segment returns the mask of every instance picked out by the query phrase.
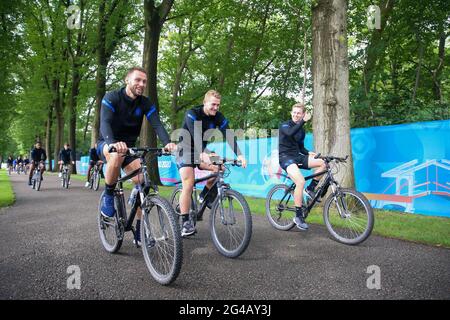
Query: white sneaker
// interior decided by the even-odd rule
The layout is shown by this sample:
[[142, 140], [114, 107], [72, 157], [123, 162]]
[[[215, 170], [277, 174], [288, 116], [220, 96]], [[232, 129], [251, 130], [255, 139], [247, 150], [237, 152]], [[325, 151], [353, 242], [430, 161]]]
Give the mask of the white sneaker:
[[86, 188], [89, 188], [90, 185], [89, 182], [86, 182], [85, 185]]
[[59, 171], [58, 177], [61, 178], [62, 177], [62, 173], [60, 172]]

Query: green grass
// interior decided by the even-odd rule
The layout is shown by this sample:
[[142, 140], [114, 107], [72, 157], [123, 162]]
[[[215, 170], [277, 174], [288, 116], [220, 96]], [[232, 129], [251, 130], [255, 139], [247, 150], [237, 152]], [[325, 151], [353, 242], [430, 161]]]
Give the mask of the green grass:
[[[450, 248], [450, 218], [444, 218], [404, 213], [396, 211], [388, 211], [375, 209], [375, 224], [372, 234], [390, 238], [400, 239], [425, 244]], [[249, 197], [245, 197], [251, 209], [252, 214], [265, 215], [265, 199]], [[322, 208], [317, 207], [308, 215], [308, 223], [324, 225], [322, 213]], [[169, 199], [174, 187], [160, 187], [159, 192], [164, 198]], [[74, 179], [85, 181], [86, 177], [82, 176], [72, 175]], [[125, 184], [124, 189], [132, 189], [132, 184]]]
[[6, 170], [0, 170], [0, 207], [4, 207], [12, 205], [15, 201], [15, 197], [9, 177]]

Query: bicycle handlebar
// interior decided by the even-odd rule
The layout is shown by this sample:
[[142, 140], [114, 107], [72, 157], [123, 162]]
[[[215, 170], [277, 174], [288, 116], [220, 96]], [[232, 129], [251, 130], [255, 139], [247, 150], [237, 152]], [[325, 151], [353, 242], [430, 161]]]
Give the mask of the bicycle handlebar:
[[321, 156], [321, 153], [319, 153], [315, 156], [313, 157], [316, 159], [321, 159], [327, 162], [335, 161], [340, 162], [346, 162], [349, 156], [347, 154], [345, 158], [332, 156]]
[[[167, 155], [171, 155], [171, 153], [162, 148], [142, 147], [140, 148], [128, 148], [126, 155], [133, 156], [141, 154], [139, 153], [145, 154], [151, 152], [149, 153], [154, 153], [158, 156]], [[118, 151], [117, 150], [114, 146], [110, 146], [108, 150], [109, 153], [115, 153]]]

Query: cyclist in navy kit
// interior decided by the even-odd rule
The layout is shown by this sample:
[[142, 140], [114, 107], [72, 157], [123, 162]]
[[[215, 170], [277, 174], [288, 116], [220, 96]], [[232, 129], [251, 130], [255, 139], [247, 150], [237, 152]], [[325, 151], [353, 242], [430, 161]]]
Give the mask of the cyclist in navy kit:
[[29, 185], [30, 187], [32, 184], [31, 182], [33, 174], [34, 168], [38, 165], [40, 166], [41, 170], [41, 180], [43, 180], [43, 174], [45, 170], [45, 162], [47, 158], [46, 152], [45, 151], [41, 146], [40, 142], [36, 142], [35, 144], [35, 148], [31, 151], [31, 163], [28, 186]]
[[103, 174], [102, 171], [103, 163], [100, 159], [97, 153], [97, 143], [95, 143], [93, 149], [92, 147], [89, 151], [89, 163], [87, 171], [87, 180], [85, 184], [86, 189], [87, 188], [90, 187], [90, 180], [91, 170], [94, 166], [98, 164], [99, 166], [99, 171], [101, 175]]
[[[180, 211], [183, 221], [182, 236], [188, 236], [195, 233], [195, 227], [189, 217], [189, 213], [191, 202], [191, 197], [195, 181], [194, 168], [197, 167], [202, 170], [207, 170], [215, 172], [219, 170], [217, 165], [212, 165], [209, 155], [210, 151], [206, 149], [207, 143], [207, 137], [204, 137], [204, 133], [210, 129], [219, 129], [226, 138], [228, 143], [233, 149], [234, 153], [238, 156], [238, 160], [242, 161], [242, 166], [246, 168], [246, 160], [242, 155], [237, 145], [234, 135], [226, 134], [226, 130], [229, 128], [228, 121], [219, 110], [221, 98], [220, 94], [214, 90], [210, 90], [204, 95], [203, 105], [194, 108], [186, 112], [182, 128], [187, 132], [187, 136], [183, 136], [179, 146], [179, 151], [177, 155], [177, 164], [182, 182], [182, 190], [179, 201], [180, 205]], [[211, 201], [214, 199], [203, 199], [206, 194], [212, 187], [215, 179], [211, 178], [206, 184], [199, 197], [200, 202], [205, 201]], [[194, 128], [197, 124], [199, 132], [198, 132], [201, 142], [196, 144], [194, 140], [194, 133], [198, 134]]]
[[[306, 169], [317, 168], [316, 173], [326, 169], [324, 161], [320, 159], [314, 159], [315, 153], [307, 150], [304, 145], [305, 133], [303, 127], [305, 123], [311, 119], [311, 115], [305, 110], [305, 107], [301, 102], [293, 105], [291, 112], [291, 120], [281, 123], [279, 130], [279, 165], [285, 170], [296, 185], [294, 192], [294, 201], [296, 209], [296, 215], [294, 221], [300, 230], [307, 230], [308, 226], [305, 220], [302, 208], [303, 189], [305, 184], [305, 180], [299, 169]], [[314, 195], [314, 188], [316, 187], [321, 176], [314, 178], [305, 191], [312, 198]]]
[[[125, 156], [128, 148], [134, 147], [141, 130], [144, 115], [155, 130], [159, 138], [163, 143], [165, 150], [172, 151], [176, 149], [176, 145], [170, 142], [169, 135], [161, 123], [155, 104], [148, 98], [142, 95], [147, 84], [147, 73], [143, 68], [137, 67], [129, 68], [125, 81], [127, 86], [120, 89], [106, 93], [102, 101], [100, 117], [100, 133], [97, 150], [100, 159], [108, 164], [106, 168], [105, 177], [105, 192], [101, 202], [101, 214], [106, 217], [113, 217], [115, 213], [113, 193], [122, 167], [127, 174], [141, 167], [139, 159], [129, 156]], [[137, 213], [136, 234], [135, 243], [140, 244], [140, 226], [141, 212], [139, 208]], [[133, 182], [136, 184], [143, 181], [142, 174], [133, 178]], [[108, 153], [109, 147], [114, 146], [117, 152]]]
[[66, 143], [64, 144], [64, 148], [60, 150], [59, 157], [59, 175], [58, 175], [61, 179], [62, 175], [62, 171], [63, 165], [68, 165], [71, 172], [72, 168], [72, 165], [76, 164], [72, 156], [72, 151], [69, 147], [69, 145], [70, 144]]

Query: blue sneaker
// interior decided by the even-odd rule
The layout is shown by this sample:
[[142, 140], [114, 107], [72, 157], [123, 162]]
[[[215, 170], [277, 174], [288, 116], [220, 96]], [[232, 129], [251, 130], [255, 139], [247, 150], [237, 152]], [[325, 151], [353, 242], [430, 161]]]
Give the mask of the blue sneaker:
[[101, 205], [101, 213], [104, 217], [109, 218], [114, 217], [116, 211], [114, 205], [114, 196], [110, 195], [104, 194]]

